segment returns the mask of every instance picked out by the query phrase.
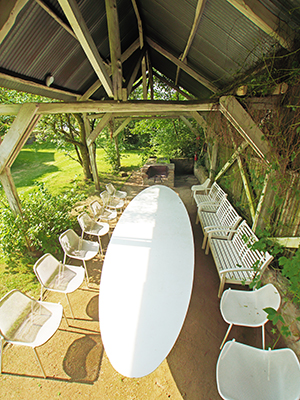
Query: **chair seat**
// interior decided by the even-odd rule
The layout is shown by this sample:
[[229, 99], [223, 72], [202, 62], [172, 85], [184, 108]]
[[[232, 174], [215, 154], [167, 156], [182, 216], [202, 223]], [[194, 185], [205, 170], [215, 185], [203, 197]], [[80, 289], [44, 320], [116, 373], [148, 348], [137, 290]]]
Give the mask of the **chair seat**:
[[279, 308], [281, 299], [277, 289], [272, 284], [268, 284], [255, 291], [236, 290], [228, 289], [223, 294], [220, 303], [220, 308], [223, 318], [227, 323], [236, 325], [252, 327], [260, 327], [268, 321], [267, 314], [263, 309], [269, 307], [273, 308], [276, 310]]
[[91, 224], [90, 225], [86, 227], [85, 232], [87, 234], [99, 236], [103, 236], [107, 234], [109, 231], [109, 224], [107, 223], [91, 222]]
[[83, 268], [77, 266], [65, 265], [57, 268], [53, 273], [44, 283], [44, 287], [49, 290], [66, 293], [71, 293], [77, 289], [81, 284], [84, 278], [85, 273]]
[[290, 349], [263, 350], [239, 343], [234, 340], [226, 343], [218, 358], [216, 371], [217, 385], [219, 393], [224, 400], [298, 400], [300, 395], [300, 369], [299, 362], [294, 352]]

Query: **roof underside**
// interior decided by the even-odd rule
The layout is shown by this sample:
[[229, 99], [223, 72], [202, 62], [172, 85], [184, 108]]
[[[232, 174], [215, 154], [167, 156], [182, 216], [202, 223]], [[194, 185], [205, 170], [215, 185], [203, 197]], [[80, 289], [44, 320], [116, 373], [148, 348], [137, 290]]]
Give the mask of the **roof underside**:
[[[300, 0], [210, 0], [206, 1], [188, 0], [117, 0], [121, 52], [122, 54], [135, 43], [139, 43], [138, 17], [140, 18], [144, 41], [152, 68], [200, 100], [207, 100], [213, 95], [212, 87], [217, 91], [223, 88], [236, 77], [254, 66], [266, 55], [278, 48], [285, 47], [275, 34], [275, 31], [289, 43], [298, 35], [300, 26]], [[84, 50], [81, 41], [74, 35], [68, 18], [60, 5], [60, 0], [22, 0], [26, 3], [19, 11], [11, 28], [1, 37], [0, 52], [0, 86], [33, 93], [66, 101], [79, 100], [99, 79], [96, 72]], [[76, 3], [89, 32], [104, 63], [110, 64], [111, 59], [105, 0], [68, 0]], [[135, 45], [134, 50], [122, 62], [123, 88], [127, 86], [142, 51], [139, 45]], [[186, 57], [181, 59], [191, 34], [196, 12], [201, 2], [203, 4], [195, 33]], [[99, 86], [90, 95], [90, 99], [99, 100], [110, 98], [103, 86]], [[258, 16], [258, 22], [237, 6], [246, 3]], [[48, 74], [54, 75], [54, 82], [49, 89], [45, 84], [45, 79]], [[178, 68], [174, 58], [184, 63], [189, 69], [184, 71], [181, 67], [177, 80]], [[270, 32], [263, 28], [269, 24], [270, 18], [274, 23]], [[18, 3], [18, 1], [7, 0], [0, 3], [0, 8], [5, 3]], [[135, 80], [141, 76], [143, 70], [139, 67]], [[133, 5], [137, 5], [138, 15]]]

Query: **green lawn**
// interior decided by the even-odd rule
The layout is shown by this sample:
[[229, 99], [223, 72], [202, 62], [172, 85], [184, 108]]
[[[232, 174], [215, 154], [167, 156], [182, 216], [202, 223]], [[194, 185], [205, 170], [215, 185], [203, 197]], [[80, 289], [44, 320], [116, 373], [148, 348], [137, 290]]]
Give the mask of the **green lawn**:
[[[33, 187], [35, 182], [43, 182], [49, 191], [54, 195], [72, 188], [76, 179], [77, 186], [87, 197], [96, 193], [95, 188], [93, 183], [86, 183], [83, 179], [82, 169], [79, 163], [69, 158], [62, 153], [50, 148], [40, 148], [36, 150], [35, 146], [25, 146], [20, 152], [11, 169], [12, 174], [15, 185], [20, 196], [25, 197], [29, 194]], [[111, 167], [105, 160], [105, 152], [101, 149], [97, 149], [97, 164], [101, 187], [101, 191], [105, 189], [105, 183], [112, 182], [117, 188], [121, 188], [128, 178], [133, 170], [137, 169], [141, 166], [142, 160], [142, 156], [136, 151], [130, 151], [123, 154], [121, 161], [121, 173], [116, 174], [111, 171]], [[14, 288], [18, 288], [33, 295], [37, 296], [39, 289], [36, 279], [32, 271], [33, 264], [31, 265], [27, 264], [22, 266], [17, 270], [6, 264], [0, 256], [0, 298], [6, 293]], [[1, 206], [1, 199], [6, 197], [1, 187], [0, 192], [0, 208]], [[122, 176], [123, 172], [127, 172], [127, 176]]]

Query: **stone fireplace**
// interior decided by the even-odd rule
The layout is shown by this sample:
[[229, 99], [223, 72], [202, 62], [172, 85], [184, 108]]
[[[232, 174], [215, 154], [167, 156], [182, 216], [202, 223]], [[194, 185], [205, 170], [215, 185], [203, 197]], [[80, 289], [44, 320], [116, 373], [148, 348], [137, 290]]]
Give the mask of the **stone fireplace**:
[[163, 184], [170, 187], [174, 187], [174, 179], [175, 165], [172, 163], [159, 162], [159, 160], [153, 159], [149, 159], [145, 165], [141, 168], [141, 172], [143, 181], [143, 185]]

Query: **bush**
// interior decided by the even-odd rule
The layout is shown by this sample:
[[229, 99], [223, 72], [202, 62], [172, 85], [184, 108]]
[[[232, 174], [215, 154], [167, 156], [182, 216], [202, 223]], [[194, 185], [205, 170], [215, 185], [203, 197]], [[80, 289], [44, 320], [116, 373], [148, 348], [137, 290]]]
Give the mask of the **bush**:
[[61, 250], [58, 238], [59, 234], [70, 228], [74, 228], [77, 223], [76, 216], [72, 216], [70, 213], [75, 203], [81, 199], [82, 195], [77, 195], [75, 189], [73, 189], [65, 193], [54, 196], [45, 188], [43, 184], [37, 184], [35, 189], [25, 199], [20, 196], [21, 205], [23, 212], [23, 216], [15, 216], [12, 212], [8, 204], [4, 200], [2, 203], [0, 221], [0, 233], [1, 239], [0, 246], [5, 262], [9, 265], [18, 263], [27, 258], [38, 254], [47, 252], [56, 253]]

